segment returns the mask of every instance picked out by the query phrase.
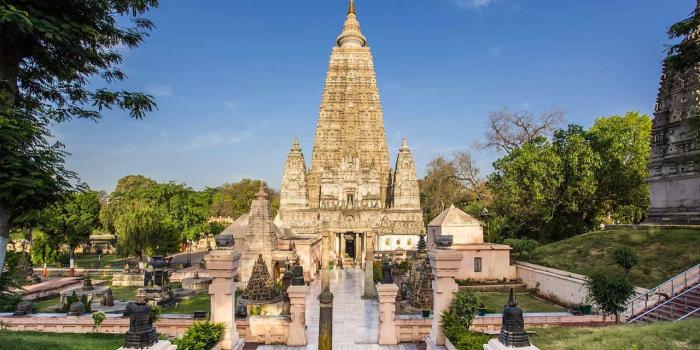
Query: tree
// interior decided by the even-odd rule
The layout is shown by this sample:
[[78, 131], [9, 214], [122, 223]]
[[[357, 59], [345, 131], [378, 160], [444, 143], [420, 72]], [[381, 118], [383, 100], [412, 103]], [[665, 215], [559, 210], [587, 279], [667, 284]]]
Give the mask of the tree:
[[[213, 196], [212, 209], [214, 215], [234, 218], [234, 219], [249, 212], [252, 201], [259, 189], [260, 184], [260, 180], [242, 179], [241, 181], [229, 184], [225, 184], [217, 188]], [[265, 187], [271, 202], [272, 213], [273, 217], [279, 207], [279, 193], [270, 188]]]
[[183, 184], [169, 183], [161, 184], [142, 176], [128, 176], [119, 180], [115, 190], [100, 213], [100, 220], [105, 228], [116, 235], [119, 252], [125, 256], [136, 256], [142, 259], [144, 254], [160, 253], [165, 254], [177, 251], [178, 244], [190, 240], [195, 240], [212, 229], [206, 221], [211, 216], [212, 196], [210, 191], [197, 192]]
[[467, 197], [464, 186], [457, 178], [457, 170], [451, 161], [443, 157], [437, 157], [430, 162], [424, 179], [420, 182], [421, 202], [426, 222], [430, 221], [446, 208], [453, 204], [460, 207], [467, 202]]
[[619, 320], [619, 313], [625, 310], [626, 304], [630, 297], [634, 294], [635, 288], [626, 277], [621, 277], [611, 276], [602, 272], [597, 272], [590, 275], [586, 284], [589, 295], [597, 306], [606, 314], [614, 314], [617, 323]]
[[627, 247], [615, 247], [612, 252], [613, 258], [616, 264], [624, 269], [626, 274], [628, 274], [632, 268], [638, 264], [639, 258], [637, 254], [631, 248]]
[[30, 252], [31, 254], [31, 259], [34, 264], [50, 264], [54, 263], [58, 260], [60, 253], [58, 248], [59, 244], [55, 237], [50, 236], [41, 231], [37, 231], [33, 233], [32, 247]]
[[493, 193], [495, 214], [503, 218], [501, 229], [510, 236], [531, 237], [546, 240], [551, 238], [553, 232], [548, 225], [562, 204], [562, 200], [559, 195], [563, 181], [563, 167], [561, 159], [552, 145], [544, 137], [540, 137], [518, 148], [514, 149], [512, 153], [494, 162], [494, 171], [489, 177], [489, 186]]
[[503, 153], [509, 154], [521, 146], [542, 136], [546, 137], [551, 135], [563, 121], [564, 117], [564, 113], [559, 110], [554, 110], [543, 113], [539, 117], [535, 117], [532, 113], [524, 110], [512, 112], [507, 109], [491, 113], [489, 117], [489, 127], [485, 136], [485, 140], [476, 144], [477, 147], [482, 149], [491, 148]]
[[94, 229], [99, 228], [100, 196], [98, 192], [90, 191], [79, 191], [69, 195], [63, 200], [52, 205], [40, 213], [42, 231], [48, 235], [57, 239], [59, 243], [67, 244], [70, 250], [71, 260], [73, 257], [74, 251], [80, 244], [88, 242], [89, 237]]
[[[0, 143], [2, 150], [0, 154], [0, 274], [2, 273], [9, 231], [15, 218], [30, 210], [39, 209], [60, 198], [62, 193], [71, 187], [69, 180], [74, 174], [64, 169], [64, 152], [61, 143], [50, 143], [51, 134], [47, 126], [52, 122], [63, 122], [73, 118], [100, 119], [104, 109], [116, 108], [128, 111], [133, 118], [140, 119], [155, 107], [152, 97], [141, 93], [122, 90], [114, 91], [100, 86], [99, 79], [109, 84], [127, 78], [117, 65], [123, 60], [116, 48], [123, 45], [132, 48], [137, 47], [153, 27], [153, 23], [141, 16], [157, 4], [157, 0], [69, 0], [60, 2], [49, 0], [9, 0], [0, 2]], [[130, 19], [132, 26], [124, 25]]]
[[629, 223], [637, 223], [643, 221], [644, 215], [649, 205], [649, 190], [647, 180], [652, 123], [649, 117], [635, 112], [631, 112], [621, 116], [613, 116], [597, 119], [589, 132], [589, 138], [593, 148], [600, 160], [600, 168], [597, 172], [598, 183], [596, 196], [606, 212], [610, 213], [616, 220]]

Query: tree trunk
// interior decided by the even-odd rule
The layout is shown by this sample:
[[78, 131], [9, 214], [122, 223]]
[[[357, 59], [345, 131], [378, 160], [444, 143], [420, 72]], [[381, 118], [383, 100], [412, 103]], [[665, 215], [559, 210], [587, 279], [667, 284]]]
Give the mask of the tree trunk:
[[9, 239], [9, 234], [10, 212], [5, 208], [0, 206], [0, 277], [3, 271], [6, 254], [7, 246]]

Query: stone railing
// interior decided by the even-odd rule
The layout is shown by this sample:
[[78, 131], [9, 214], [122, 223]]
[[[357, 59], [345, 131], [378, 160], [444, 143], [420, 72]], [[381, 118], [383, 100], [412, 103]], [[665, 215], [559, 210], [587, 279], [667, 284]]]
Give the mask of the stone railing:
[[236, 320], [236, 328], [240, 337], [246, 342], [251, 342], [270, 345], [273, 344], [286, 344], [289, 338], [290, 322], [290, 318], [286, 316], [250, 316], [249, 318]]
[[[524, 318], [526, 329], [532, 329], [554, 327], [592, 327], [609, 325], [614, 323], [614, 317], [607, 317], [599, 315], [573, 315], [565, 313], [558, 313], [537, 313], [531, 314], [525, 313]], [[502, 321], [502, 314], [490, 314], [485, 316], [479, 316], [475, 317], [470, 328], [471, 330], [491, 334], [496, 334], [500, 332]]]
[[[95, 332], [94, 323], [90, 314], [79, 316], [66, 316], [66, 314], [36, 314], [28, 316], [15, 317], [10, 314], [0, 314], [0, 324], [8, 330], [17, 331], [33, 331], [59, 333], [90, 333]], [[161, 319], [156, 323], [157, 332], [169, 336], [181, 336], [187, 328], [196, 321], [190, 316], [175, 315], [162, 315]], [[124, 334], [129, 328], [129, 318], [118, 315], [107, 315], [99, 330], [100, 333], [115, 334]]]
[[433, 317], [425, 318], [419, 315], [398, 315], [395, 319], [395, 330], [397, 339], [399, 343], [415, 343], [424, 341], [426, 337], [430, 334], [433, 320]]

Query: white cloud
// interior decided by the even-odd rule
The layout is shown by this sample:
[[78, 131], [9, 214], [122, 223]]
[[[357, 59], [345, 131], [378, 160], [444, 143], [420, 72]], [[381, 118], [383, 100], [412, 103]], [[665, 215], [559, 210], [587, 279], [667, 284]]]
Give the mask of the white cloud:
[[235, 103], [231, 101], [226, 101], [224, 104], [224, 106], [228, 109], [235, 109], [237, 107], [236, 103]]
[[496, 2], [498, 0], [451, 0], [459, 6], [463, 8], [470, 9], [480, 9], [488, 6]]
[[167, 96], [172, 96], [174, 95], [172, 87], [169, 85], [159, 85], [157, 86], [150, 86], [146, 88], [147, 92], [154, 96], [160, 97]]
[[224, 146], [244, 142], [254, 138], [259, 131], [267, 127], [267, 122], [262, 120], [259, 124], [250, 126], [246, 129], [242, 129], [236, 132], [227, 132], [223, 130], [213, 130], [193, 135], [188, 142], [185, 142], [180, 149], [188, 150]]

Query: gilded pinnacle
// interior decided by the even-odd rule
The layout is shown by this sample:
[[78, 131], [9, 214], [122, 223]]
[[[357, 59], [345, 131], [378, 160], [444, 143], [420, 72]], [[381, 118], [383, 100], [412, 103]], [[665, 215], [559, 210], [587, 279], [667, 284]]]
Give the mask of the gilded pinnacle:
[[[349, 3], [348, 14], [354, 14], [356, 13], [355, 9], [355, 5], [354, 0], [350, 0]], [[699, 2], [700, 5], [700, 0], [698, 0]]]

